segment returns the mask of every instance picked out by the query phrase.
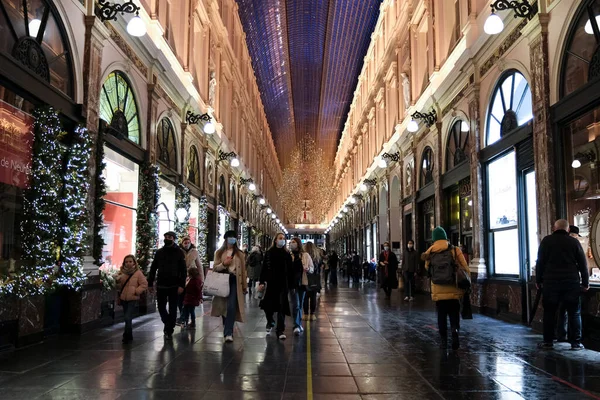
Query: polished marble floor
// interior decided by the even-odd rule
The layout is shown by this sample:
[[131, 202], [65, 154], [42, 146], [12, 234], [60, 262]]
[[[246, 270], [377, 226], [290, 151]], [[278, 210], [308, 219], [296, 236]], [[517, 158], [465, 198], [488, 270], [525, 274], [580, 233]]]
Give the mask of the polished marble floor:
[[134, 331], [135, 342], [129, 345], [121, 344], [121, 324], [79, 336], [54, 338], [42, 344], [0, 355], [0, 399], [208, 399], [327, 399], [331, 400], [436, 399], [600, 399], [600, 354], [593, 351], [571, 352], [566, 345], [558, 345], [554, 351], [540, 352], [534, 348], [541, 337], [528, 328], [477, 315], [472, 321], [462, 321], [463, 348], [457, 353], [442, 351], [438, 346], [433, 303], [424, 295], [411, 304], [401, 301], [401, 293], [395, 293], [390, 301], [370, 283], [359, 288], [343, 287], [323, 292], [319, 300], [318, 317], [301, 337], [293, 337], [288, 323], [288, 339], [283, 342], [264, 336], [265, 320], [254, 299], [247, 304], [247, 324], [237, 324], [234, 344], [222, 344], [222, 329], [219, 319], [203, 315], [210, 311], [210, 301], [198, 309], [198, 328], [194, 331], [177, 331], [172, 342], [163, 340], [161, 322], [156, 314], [136, 319]]

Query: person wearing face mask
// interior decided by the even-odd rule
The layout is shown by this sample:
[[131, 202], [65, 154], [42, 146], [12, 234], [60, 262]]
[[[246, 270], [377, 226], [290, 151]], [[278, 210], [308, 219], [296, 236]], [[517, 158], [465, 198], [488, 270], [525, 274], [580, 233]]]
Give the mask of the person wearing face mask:
[[399, 262], [396, 255], [390, 249], [389, 242], [385, 242], [383, 246], [384, 250], [379, 257], [379, 264], [381, 268], [382, 274], [381, 283], [382, 281], [382, 288], [385, 293], [387, 298], [390, 298], [392, 289], [394, 289], [398, 287], [397, 271]]
[[302, 320], [303, 304], [308, 284], [308, 274], [314, 272], [314, 265], [310, 255], [303, 250], [302, 243], [300, 239], [296, 237], [290, 241], [290, 247], [292, 258], [291, 272], [288, 276], [288, 286], [292, 317], [294, 320], [294, 333], [297, 337], [303, 331]]
[[419, 257], [418, 253], [414, 250], [414, 240], [408, 240], [407, 247], [404, 253], [402, 263], [402, 272], [404, 281], [404, 285], [406, 297], [403, 299], [406, 301], [414, 301], [415, 281], [415, 277], [417, 276], [417, 272], [419, 264]]
[[[164, 327], [164, 331], [165, 339], [172, 340], [172, 336], [176, 324], [177, 314], [178, 296], [183, 293], [185, 286], [187, 273], [185, 255], [179, 246], [175, 242], [176, 235], [175, 232], [169, 231], [164, 234], [164, 246], [157, 251], [152, 263], [150, 270], [148, 282], [150, 288], [152, 288], [155, 280], [157, 284], [157, 305]], [[169, 307], [167, 312], [167, 302]], [[158, 278], [155, 277], [158, 272]]]
[[214, 297], [212, 304], [211, 316], [222, 317], [224, 328], [224, 339], [226, 343], [233, 342], [233, 334], [235, 321], [244, 322], [245, 317], [244, 296], [248, 292], [247, 283], [247, 276], [244, 253], [237, 247], [237, 236], [235, 231], [232, 230], [225, 232], [223, 245], [215, 252], [213, 271], [219, 273], [225, 273], [229, 274], [229, 278], [230, 292], [228, 297]]
[[[189, 236], [185, 236], [182, 240], [181, 247], [185, 254], [186, 270], [188, 270], [193, 267], [197, 267], [199, 272], [198, 279], [202, 285], [204, 281], [204, 273], [201, 262], [199, 253], [194, 245], [193, 245]], [[180, 313], [180, 318], [178, 321], [178, 325], [183, 325], [183, 317], [184, 299], [186, 295], [185, 290], [179, 297], [179, 302], [178, 306]]]
[[278, 233], [275, 237], [271, 246], [266, 252], [264, 258], [259, 280], [259, 291], [264, 291], [264, 296], [260, 303], [260, 307], [265, 313], [267, 321], [266, 330], [267, 336], [271, 335], [272, 330], [275, 325], [274, 314], [277, 313], [276, 336], [281, 340], [286, 340], [285, 329], [285, 315], [291, 315], [288, 297], [288, 274], [291, 269], [291, 256], [285, 247], [286, 241], [284, 233]]

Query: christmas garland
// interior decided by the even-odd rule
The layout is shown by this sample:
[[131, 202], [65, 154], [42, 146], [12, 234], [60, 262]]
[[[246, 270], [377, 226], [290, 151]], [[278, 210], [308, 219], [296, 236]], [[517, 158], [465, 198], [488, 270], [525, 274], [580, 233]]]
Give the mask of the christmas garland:
[[83, 269], [83, 258], [87, 249], [86, 239], [88, 216], [86, 205], [87, 195], [90, 189], [90, 176], [89, 171], [90, 149], [92, 145], [92, 140], [85, 127], [77, 126], [70, 139], [71, 144], [66, 153], [66, 163], [63, 178], [62, 192], [59, 199], [62, 204], [61, 215], [61, 228], [58, 242], [62, 244], [60, 251], [60, 256], [52, 284], [55, 289], [64, 286], [77, 290], [82, 286], [86, 278]]
[[24, 190], [23, 215], [21, 226], [22, 256], [22, 265], [17, 272], [15, 283], [4, 288], [20, 297], [43, 294], [49, 284], [60, 254], [60, 246], [58, 242], [61, 229], [61, 203], [59, 199], [62, 186], [61, 171], [64, 149], [58, 141], [62, 135], [60, 121], [56, 112], [51, 108], [35, 109], [33, 115], [35, 119], [33, 127], [34, 139], [32, 149], [32, 165], [29, 186]]
[[189, 227], [191, 202], [190, 191], [186, 186], [182, 184], [178, 184], [176, 189], [175, 198], [175, 214], [180, 209], [185, 209], [186, 213], [186, 216], [183, 222], [179, 222], [179, 220], [176, 215], [175, 224], [175, 231], [179, 239], [189, 235], [188, 231]]
[[138, 197], [138, 203], [136, 223], [137, 236], [136, 247], [136, 257], [140, 267], [146, 274], [150, 265], [150, 261], [153, 257], [155, 252], [158, 239], [158, 222], [157, 215], [154, 208], [158, 202], [160, 193], [158, 177], [159, 171], [158, 166], [147, 162], [141, 167], [140, 186]]
[[208, 234], [208, 201], [206, 196], [201, 196], [199, 200], [198, 221], [198, 240], [197, 247], [201, 260], [203, 266], [208, 266], [208, 250], [207, 246]]
[[106, 164], [104, 160], [104, 132], [99, 129], [96, 151], [95, 162], [96, 168], [95, 179], [94, 210], [94, 222], [92, 253], [95, 265], [101, 266], [104, 262], [102, 254], [105, 243], [104, 239], [101, 233], [104, 226], [104, 217], [103, 213], [106, 205], [105, 198], [107, 193], [105, 179], [103, 175], [103, 172], [106, 167]]

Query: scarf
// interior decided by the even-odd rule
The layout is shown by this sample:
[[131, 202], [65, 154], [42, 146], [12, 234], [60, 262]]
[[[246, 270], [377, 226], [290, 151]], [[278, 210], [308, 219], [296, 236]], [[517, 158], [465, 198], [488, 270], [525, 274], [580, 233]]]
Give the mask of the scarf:
[[126, 275], [130, 275], [134, 274], [137, 270], [138, 269], [135, 265], [131, 268], [128, 269], [123, 265], [120, 270], [121, 273]]

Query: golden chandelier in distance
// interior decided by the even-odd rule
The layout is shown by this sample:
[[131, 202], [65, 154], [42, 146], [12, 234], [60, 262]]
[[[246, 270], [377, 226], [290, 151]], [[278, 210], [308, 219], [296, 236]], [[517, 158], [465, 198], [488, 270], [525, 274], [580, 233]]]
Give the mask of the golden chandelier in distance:
[[288, 223], [298, 224], [307, 223], [322, 223], [333, 201], [333, 180], [334, 176], [333, 167], [328, 164], [322, 148], [318, 148], [314, 139], [306, 135], [292, 152], [290, 161], [282, 174], [283, 182], [277, 194], [282, 204]]

